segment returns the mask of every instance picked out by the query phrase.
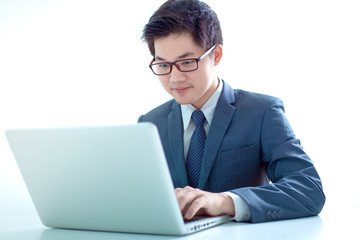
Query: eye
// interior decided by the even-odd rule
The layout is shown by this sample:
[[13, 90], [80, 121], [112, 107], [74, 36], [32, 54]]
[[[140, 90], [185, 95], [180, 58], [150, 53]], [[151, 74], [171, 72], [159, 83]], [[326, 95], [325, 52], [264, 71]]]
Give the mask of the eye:
[[158, 63], [157, 65], [156, 63], [157, 68], [167, 68], [171, 65], [170, 64], [166, 63]]
[[185, 60], [180, 62], [180, 64], [184, 66], [187, 65], [191, 65], [195, 63], [195, 60], [189, 59], [190, 60]]

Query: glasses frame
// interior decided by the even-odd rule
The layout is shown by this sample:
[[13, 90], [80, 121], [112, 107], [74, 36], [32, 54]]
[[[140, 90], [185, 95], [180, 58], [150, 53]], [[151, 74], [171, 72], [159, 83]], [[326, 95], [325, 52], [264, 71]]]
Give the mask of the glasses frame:
[[[155, 75], [161, 76], [170, 74], [172, 71], [174, 66], [181, 72], [189, 72], [196, 71], [198, 68], [198, 62], [201, 61], [201, 60], [212, 52], [218, 44], [216, 44], [212, 47], [201, 56], [198, 58], [192, 58], [182, 59], [177, 61], [171, 62], [167, 62], [153, 63], [155, 62], [155, 58], [153, 59], [149, 65], [150, 68]], [[177, 63], [182, 61], [186, 61], [188, 60], [195, 60], [197, 65], [195, 69], [191, 70], [184, 70], [186, 71], [181, 70], [178, 64]], [[158, 74], [153, 70], [153, 66], [160, 65], [158, 64], [163, 64], [165, 63], [170, 65], [170, 69], [168, 73]]]

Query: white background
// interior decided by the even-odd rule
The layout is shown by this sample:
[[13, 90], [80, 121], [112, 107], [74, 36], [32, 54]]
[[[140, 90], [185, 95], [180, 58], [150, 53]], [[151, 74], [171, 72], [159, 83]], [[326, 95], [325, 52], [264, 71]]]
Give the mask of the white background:
[[[155, 0], [128, 1], [112, 0], [92, 1], [0, 0], [0, 215], [36, 215], [35, 211], [5, 137], [4, 130], [11, 128], [75, 126], [136, 123], [138, 117], [170, 98], [148, 67], [151, 58], [146, 45], [140, 41], [142, 29], [151, 15], [163, 1]], [[360, 55], [360, 9], [358, 1], [342, 0], [314, 0], [292, 1], [288, 0], [228, 1], [207, 0], [207, 2], [217, 13], [222, 25], [224, 41], [224, 58], [218, 70], [220, 76], [233, 87], [277, 96], [284, 101], [287, 115], [297, 136], [314, 162], [322, 178], [327, 200], [326, 206], [336, 206], [341, 210], [360, 197], [360, 189], [358, 184], [360, 117], [359, 111]]]

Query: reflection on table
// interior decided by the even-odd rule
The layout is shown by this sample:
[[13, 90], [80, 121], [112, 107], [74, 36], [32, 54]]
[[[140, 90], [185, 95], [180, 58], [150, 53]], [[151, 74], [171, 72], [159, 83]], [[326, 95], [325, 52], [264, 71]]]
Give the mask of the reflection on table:
[[231, 222], [224, 224], [196, 233], [182, 237], [172, 236], [151, 235], [123, 233], [90, 231], [59, 229], [47, 228], [41, 225], [40, 221], [36, 218], [15, 218], [6, 224], [6, 217], [0, 218], [0, 239], [13, 240], [70, 240], [118, 240], [124, 239], [128, 240], [145, 239], [158, 239], [162, 240], [173, 239], [199, 240], [232, 239], [309, 239], [322, 239], [323, 227], [322, 217], [316, 216], [314, 217], [256, 224]]

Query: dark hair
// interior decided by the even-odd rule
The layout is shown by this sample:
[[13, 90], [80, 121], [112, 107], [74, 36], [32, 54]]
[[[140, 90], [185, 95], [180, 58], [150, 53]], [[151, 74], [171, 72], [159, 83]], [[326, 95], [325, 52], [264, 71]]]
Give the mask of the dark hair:
[[144, 28], [142, 39], [146, 41], [148, 45], [151, 54], [155, 57], [154, 41], [159, 38], [167, 36], [174, 33], [178, 33], [187, 32], [191, 34], [196, 44], [197, 44], [206, 50], [217, 44], [223, 44], [222, 34], [220, 24], [216, 14], [207, 4], [198, 0], [168, 0], [153, 14]]

